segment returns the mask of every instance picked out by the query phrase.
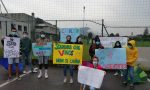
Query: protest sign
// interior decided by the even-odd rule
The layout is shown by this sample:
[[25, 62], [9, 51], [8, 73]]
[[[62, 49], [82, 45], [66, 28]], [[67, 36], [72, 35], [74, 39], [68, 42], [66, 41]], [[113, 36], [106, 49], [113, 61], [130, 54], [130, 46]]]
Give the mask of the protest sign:
[[5, 37], [4, 42], [4, 58], [18, 58], [20, 55], [20, 38], [12, 37]]
[[60, 42], [66, 42], [66, 36], [70, 35], [71, 37], [71, 42], [76, 42], [76, 39], [79, 35], [80, 37], [80, 29], [78, 28], [61, 28], [60, 31]]
[[104, 71], [92, 68], [83, 66], [79, 66], [78, 77], [78, 82], [82, 84], [88, 85], [96, 88], [100, 88], [102, 84], [105, 73]]
[[126, 47], [127, 45], [127, 37], [100, 37], [101, 44], [106, 48], [113, 48], [115, 45], [116, 41], [120, 41], [120, 42], [122, 46], [122, 47]]
[[99, 64], [105, 69], [126, 69], [126, 49], [124, 48], [108, 48], [104, 49], [97, 49], [95, 50], [95, 54], [99, 59]]
[[77, 64], [75, 65], [80, 64], [82, 64], [82, 57], [83, 49], [83, 45], [75, 44], [65, 44], [55, 43], [53, 46], [53, 64]]
[[45, 45], [36, 45], [36, 43], [32, 43], [32, 48], [34, 56], [50, 56], [52, 52], [52, 44], [53, 43], [49, 42]]

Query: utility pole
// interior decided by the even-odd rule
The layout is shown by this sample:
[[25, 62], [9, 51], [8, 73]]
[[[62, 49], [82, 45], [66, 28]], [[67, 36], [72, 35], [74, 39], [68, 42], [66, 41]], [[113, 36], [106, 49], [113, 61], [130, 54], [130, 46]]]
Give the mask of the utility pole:
[[8, 11], [6, 7], [5, 6], [5, 5], [2, 0], [0, 0], [7, 14], [8, 14]]
[[55, 24], [56, 32], [56, 36], [57, 34], [57, 19], [56, 22], [56, 26]]
[[103, 33], [104, 23], [104, 19], [102, 19], [102, 36], [103, 38]]
[[6, 37], [7, 35], [7, 21], [5, 21], [6, 29]]
[[85, 6], [83, 6], [83, 36], [85, 34], [84, 31], [84, 26], [85, 14]]

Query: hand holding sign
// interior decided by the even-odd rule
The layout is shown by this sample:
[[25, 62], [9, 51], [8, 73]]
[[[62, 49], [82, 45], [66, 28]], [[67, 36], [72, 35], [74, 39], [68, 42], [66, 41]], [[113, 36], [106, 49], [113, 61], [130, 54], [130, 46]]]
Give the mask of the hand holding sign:
[[16, 58], [20, 56], [20, 38], [10, 37], [5, 37], [4, 42], [4, 57], [7, 58]]

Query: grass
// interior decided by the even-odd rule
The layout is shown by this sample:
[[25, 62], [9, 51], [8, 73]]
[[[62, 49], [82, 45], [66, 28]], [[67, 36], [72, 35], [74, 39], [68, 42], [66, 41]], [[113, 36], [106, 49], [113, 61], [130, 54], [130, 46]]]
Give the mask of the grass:
[[150, 41], [137, 41], [137, 47], [150, 47]]

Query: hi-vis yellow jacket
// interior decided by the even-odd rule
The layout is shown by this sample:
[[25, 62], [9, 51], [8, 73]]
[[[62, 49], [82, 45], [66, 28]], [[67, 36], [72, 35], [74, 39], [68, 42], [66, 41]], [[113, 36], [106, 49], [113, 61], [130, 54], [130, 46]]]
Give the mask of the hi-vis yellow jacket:
[[138, 50], [135, 46], [135, 43], [137, 43], [133, 40], [129, 41], [129, 43], [134, 47], [131, 49], [127, 46], [126, 50], [127, 56], [127, 65], [131, 66], [135, 66], [135, 63], [138, 57]]

